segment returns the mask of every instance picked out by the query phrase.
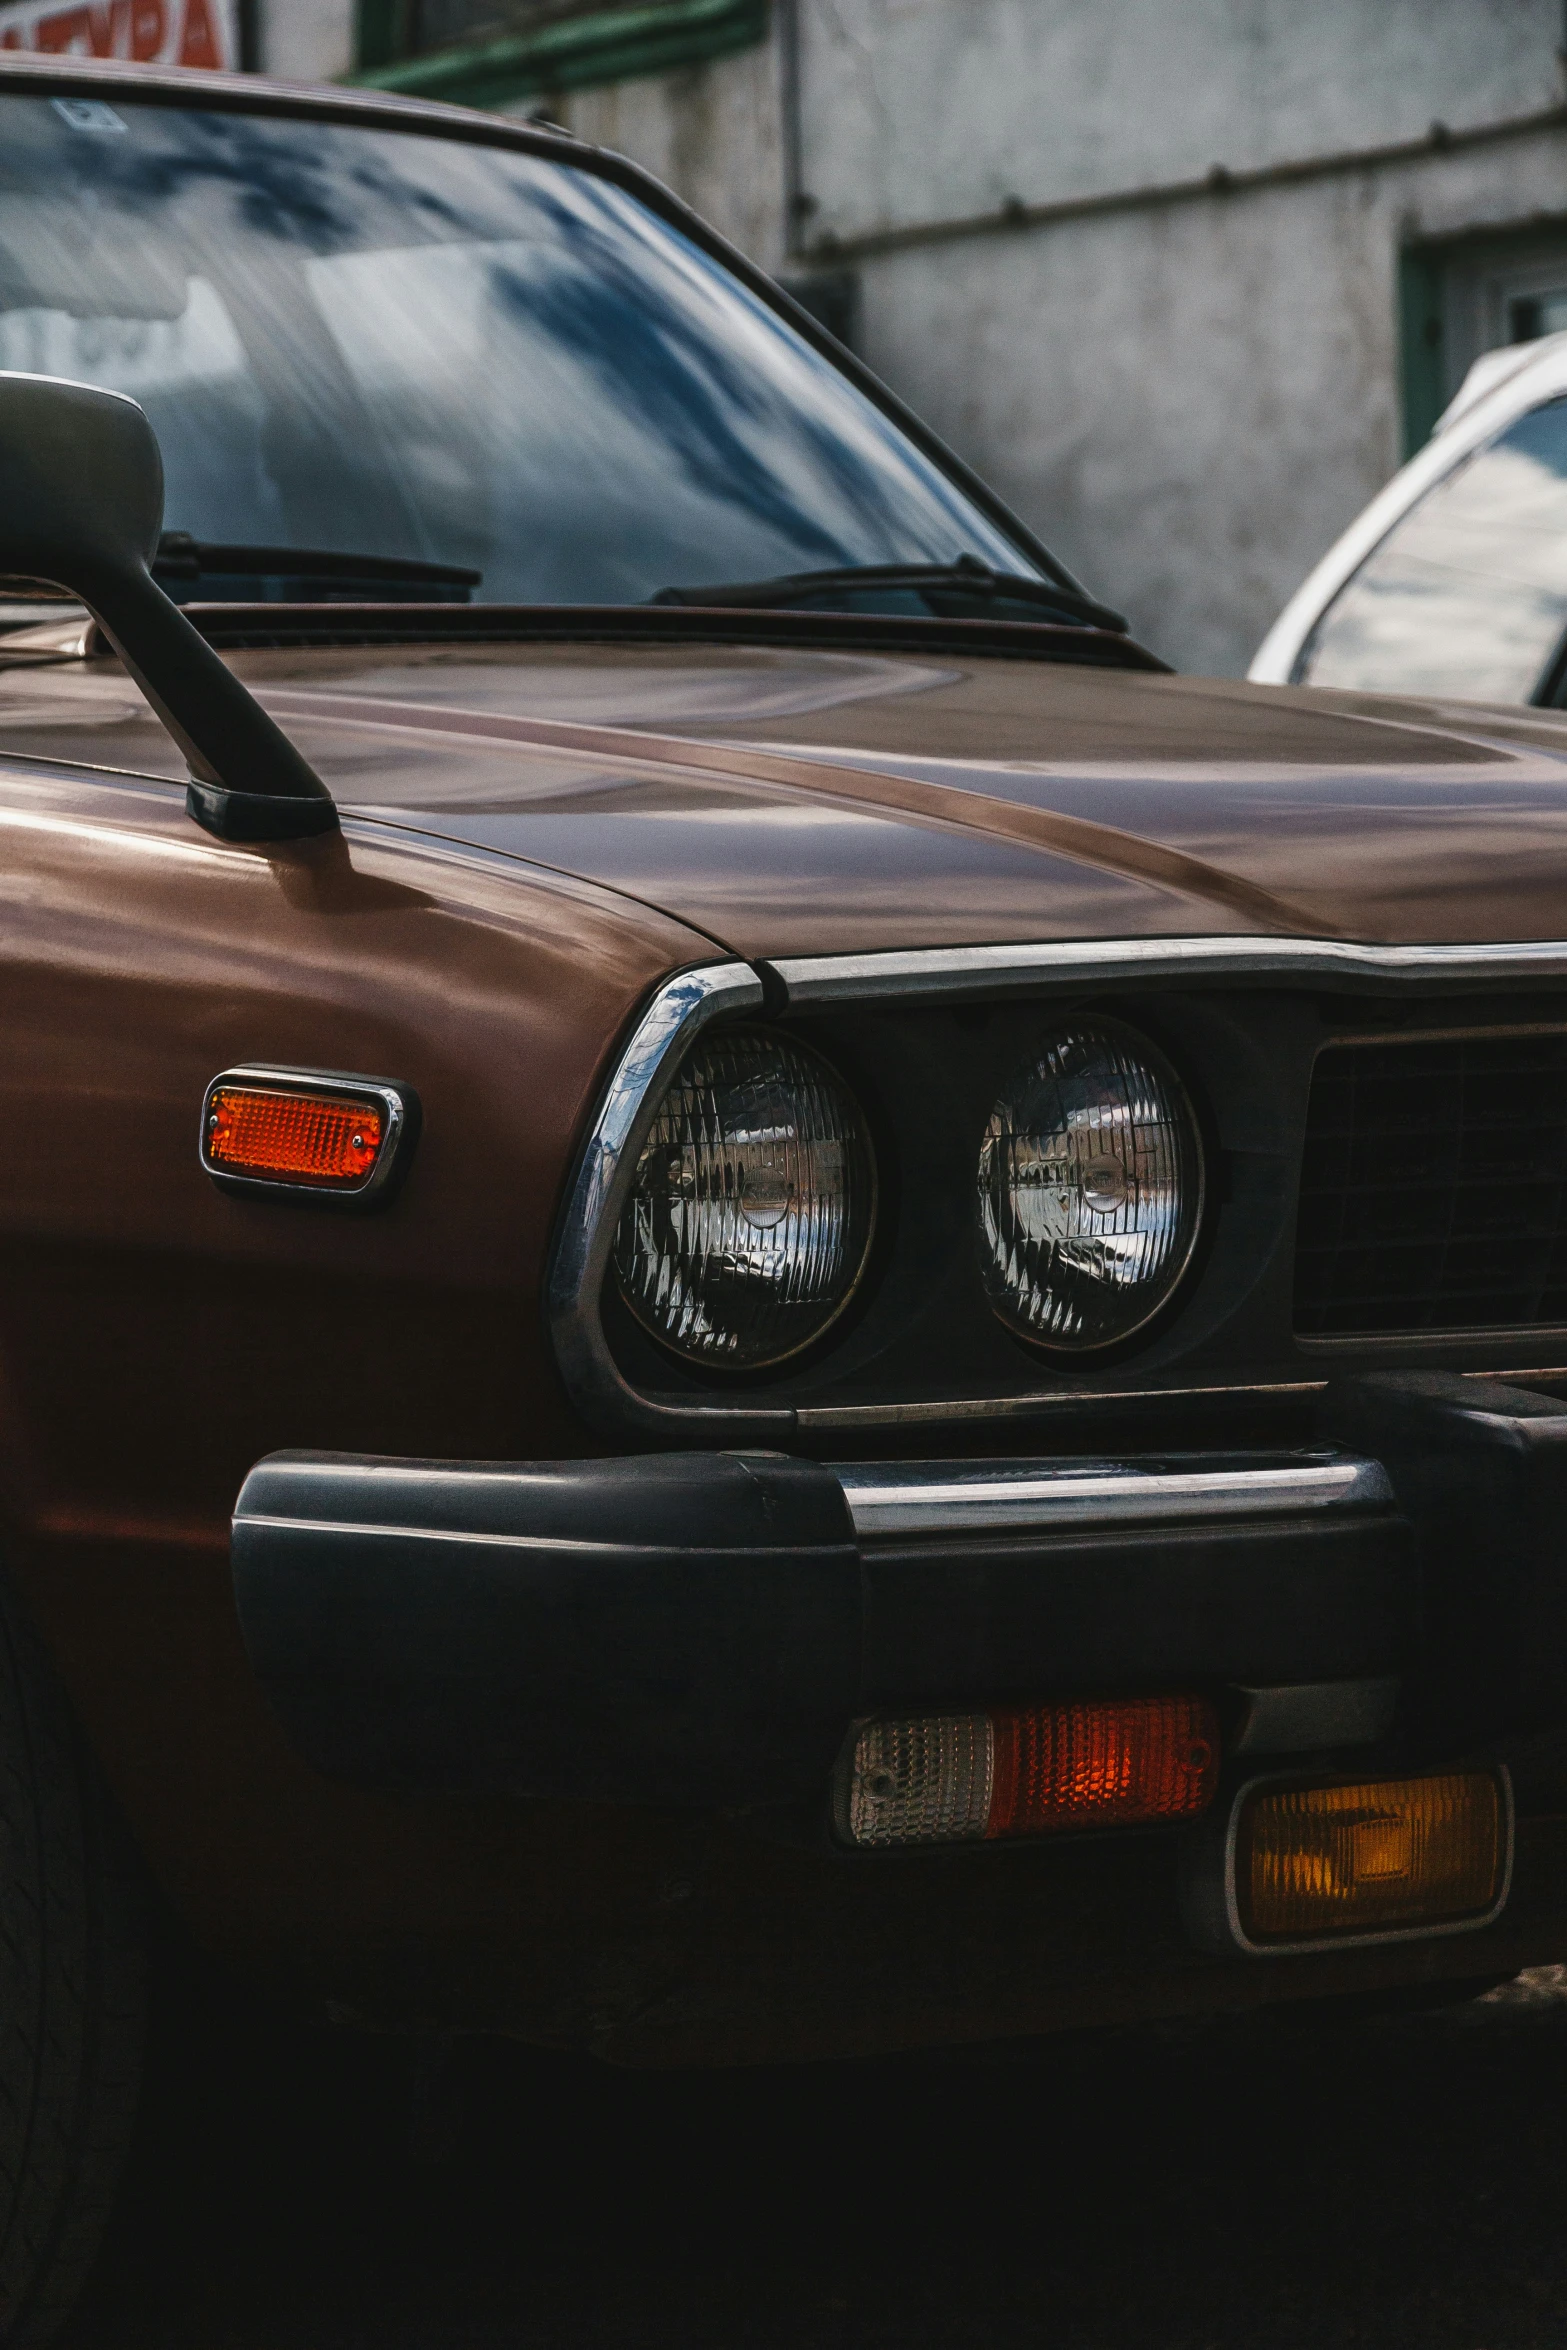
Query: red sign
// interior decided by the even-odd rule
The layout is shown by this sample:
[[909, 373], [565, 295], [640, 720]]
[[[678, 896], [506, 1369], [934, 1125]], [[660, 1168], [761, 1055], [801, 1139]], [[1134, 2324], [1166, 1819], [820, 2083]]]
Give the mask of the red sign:
[[58, 0], [24, 0], [24, 4], [0, 5], [0, 48], [213, 68], [237, 68], [239, 63], [235, 0], [85, 0], [85, 4], [61, 5]]

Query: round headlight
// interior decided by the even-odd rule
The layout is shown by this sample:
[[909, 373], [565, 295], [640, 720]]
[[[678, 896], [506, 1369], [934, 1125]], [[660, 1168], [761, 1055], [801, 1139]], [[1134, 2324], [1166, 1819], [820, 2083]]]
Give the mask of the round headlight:
[[774, 1364], [814, 1342], [841, 1312], [859, 1282], [869, 1246], [875, 1203], [874, 1163], [863, 1120], [844, 1082], [820, 1055], [790, 1039], [758, 1031], [735, 1031], [700, 1041], [670, 1086], [638, 1160], [633, 1186], [618, 1227], [613, 1260], [622, 1295], [635, 1318], [658, 1340], [695, 1361], [744, 1370]]
[[1003, 1320], [1025, 1337], [1066, 1350], [1092, 1350], [1124, 1340], [1144, 1326], [1172, 1294], [1192, 1256], [1203, 1215], [1203, 1162], [1197, 1123], [1179, 1079], [1155, 1047], [1118, 1023], [1095, 1018], [1072, 1022], [1041, 1044], [1015, 1073], [987, 1123], [977, 1173], [982, 1271], [990, 1302]]

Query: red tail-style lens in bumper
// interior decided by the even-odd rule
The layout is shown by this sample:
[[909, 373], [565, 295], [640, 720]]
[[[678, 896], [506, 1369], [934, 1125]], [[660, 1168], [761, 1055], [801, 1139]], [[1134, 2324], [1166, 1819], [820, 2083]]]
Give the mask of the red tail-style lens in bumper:
[[1154, 1824], [1194, 1818], [1208, 1807], [1216, 1791], [1220, 1757], [1219, 1726], [1212, 1704], [1198, 1696], [1000, 1707], [984, 1713], [885, 1717], [863, 1725], [838, 1772], [834, 1803], [838, 1832], [850, 1844], [873, 1846], [985, 1840], [1072, 1830]]

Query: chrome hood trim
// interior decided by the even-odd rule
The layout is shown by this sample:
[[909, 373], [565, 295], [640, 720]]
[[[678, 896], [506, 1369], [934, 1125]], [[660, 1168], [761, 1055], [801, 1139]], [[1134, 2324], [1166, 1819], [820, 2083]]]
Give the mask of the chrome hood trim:
[[794, 1006], [848, 1002], [889, 996], [929, 1001], [1021, 992], [1050, 985], [1180, 977], [1195, 980], [1275, 977], [1337, 988], [1462, 984], [1567, 978], [1567, 941], [1474, 944], [1386, 945], [1314, 938], [1220, 935], [1210, 937], [1118, 939], [787, 958], [765, 965]]

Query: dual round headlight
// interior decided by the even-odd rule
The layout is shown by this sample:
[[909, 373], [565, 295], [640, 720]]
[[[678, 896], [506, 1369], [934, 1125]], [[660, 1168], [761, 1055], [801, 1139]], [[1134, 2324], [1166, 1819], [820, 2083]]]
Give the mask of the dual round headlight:
[[736, 1031], [699, 1042], [666, 1095], [640, 1155], [616, 1239], [613, 1264], [631, 1313], [657, 1338], [691, 1360], [741, 1370], [773, 1365], [811, 1345], [836, 1320], [858, 1283], [869, 1249], [875, 1210], [875, 1164], [863, 1118], [842, 1079], [819, 1054], [793, 1040], [763, 1032]]
[[[877, 1205], [875, 1163], [866, 1123], [845, 1082], [818, 1052], [769, 1031], [718, 1033], [696, 1045], [665, 1097], [640, 1154], [613, 1248], [618, 1287], [632, 1314], [656, 1339], [691, 1361], [743, 1371], [774, 1366], [815, 1343], [842, 1314], [864, 1275]], [[1019, 1336], [1069, 1354], [1099, 1350], [1138, 1333], [1170, 1298], [1192, 1258], [1203, 1217], [1203, 1160], [1196, 1120], [1180, 1080], [1154, 1047], [1115, 1021], [1077, 1020], [1048, 1035], [1015, 1073], [991, 1111], [978, 1156], [976, 1198], [981, 1275], [993, 1310]]]
[[1016, 1072], [989, 1115], [977, 1167], [982, 1276], [993, 1308], [1020, 1335], [1065, 1350], [1088, 1352], [1123, 1341], [1142, 1329], [1170, 1298], [1192, 1257], [1202, 1220], [1204, 1181], [1200, 1138], [1189, 1100], [1173, 1070], [1149, 1042], [1114, 1022], [1092, 1019], [1070, 1024], [1044, 1041]]

